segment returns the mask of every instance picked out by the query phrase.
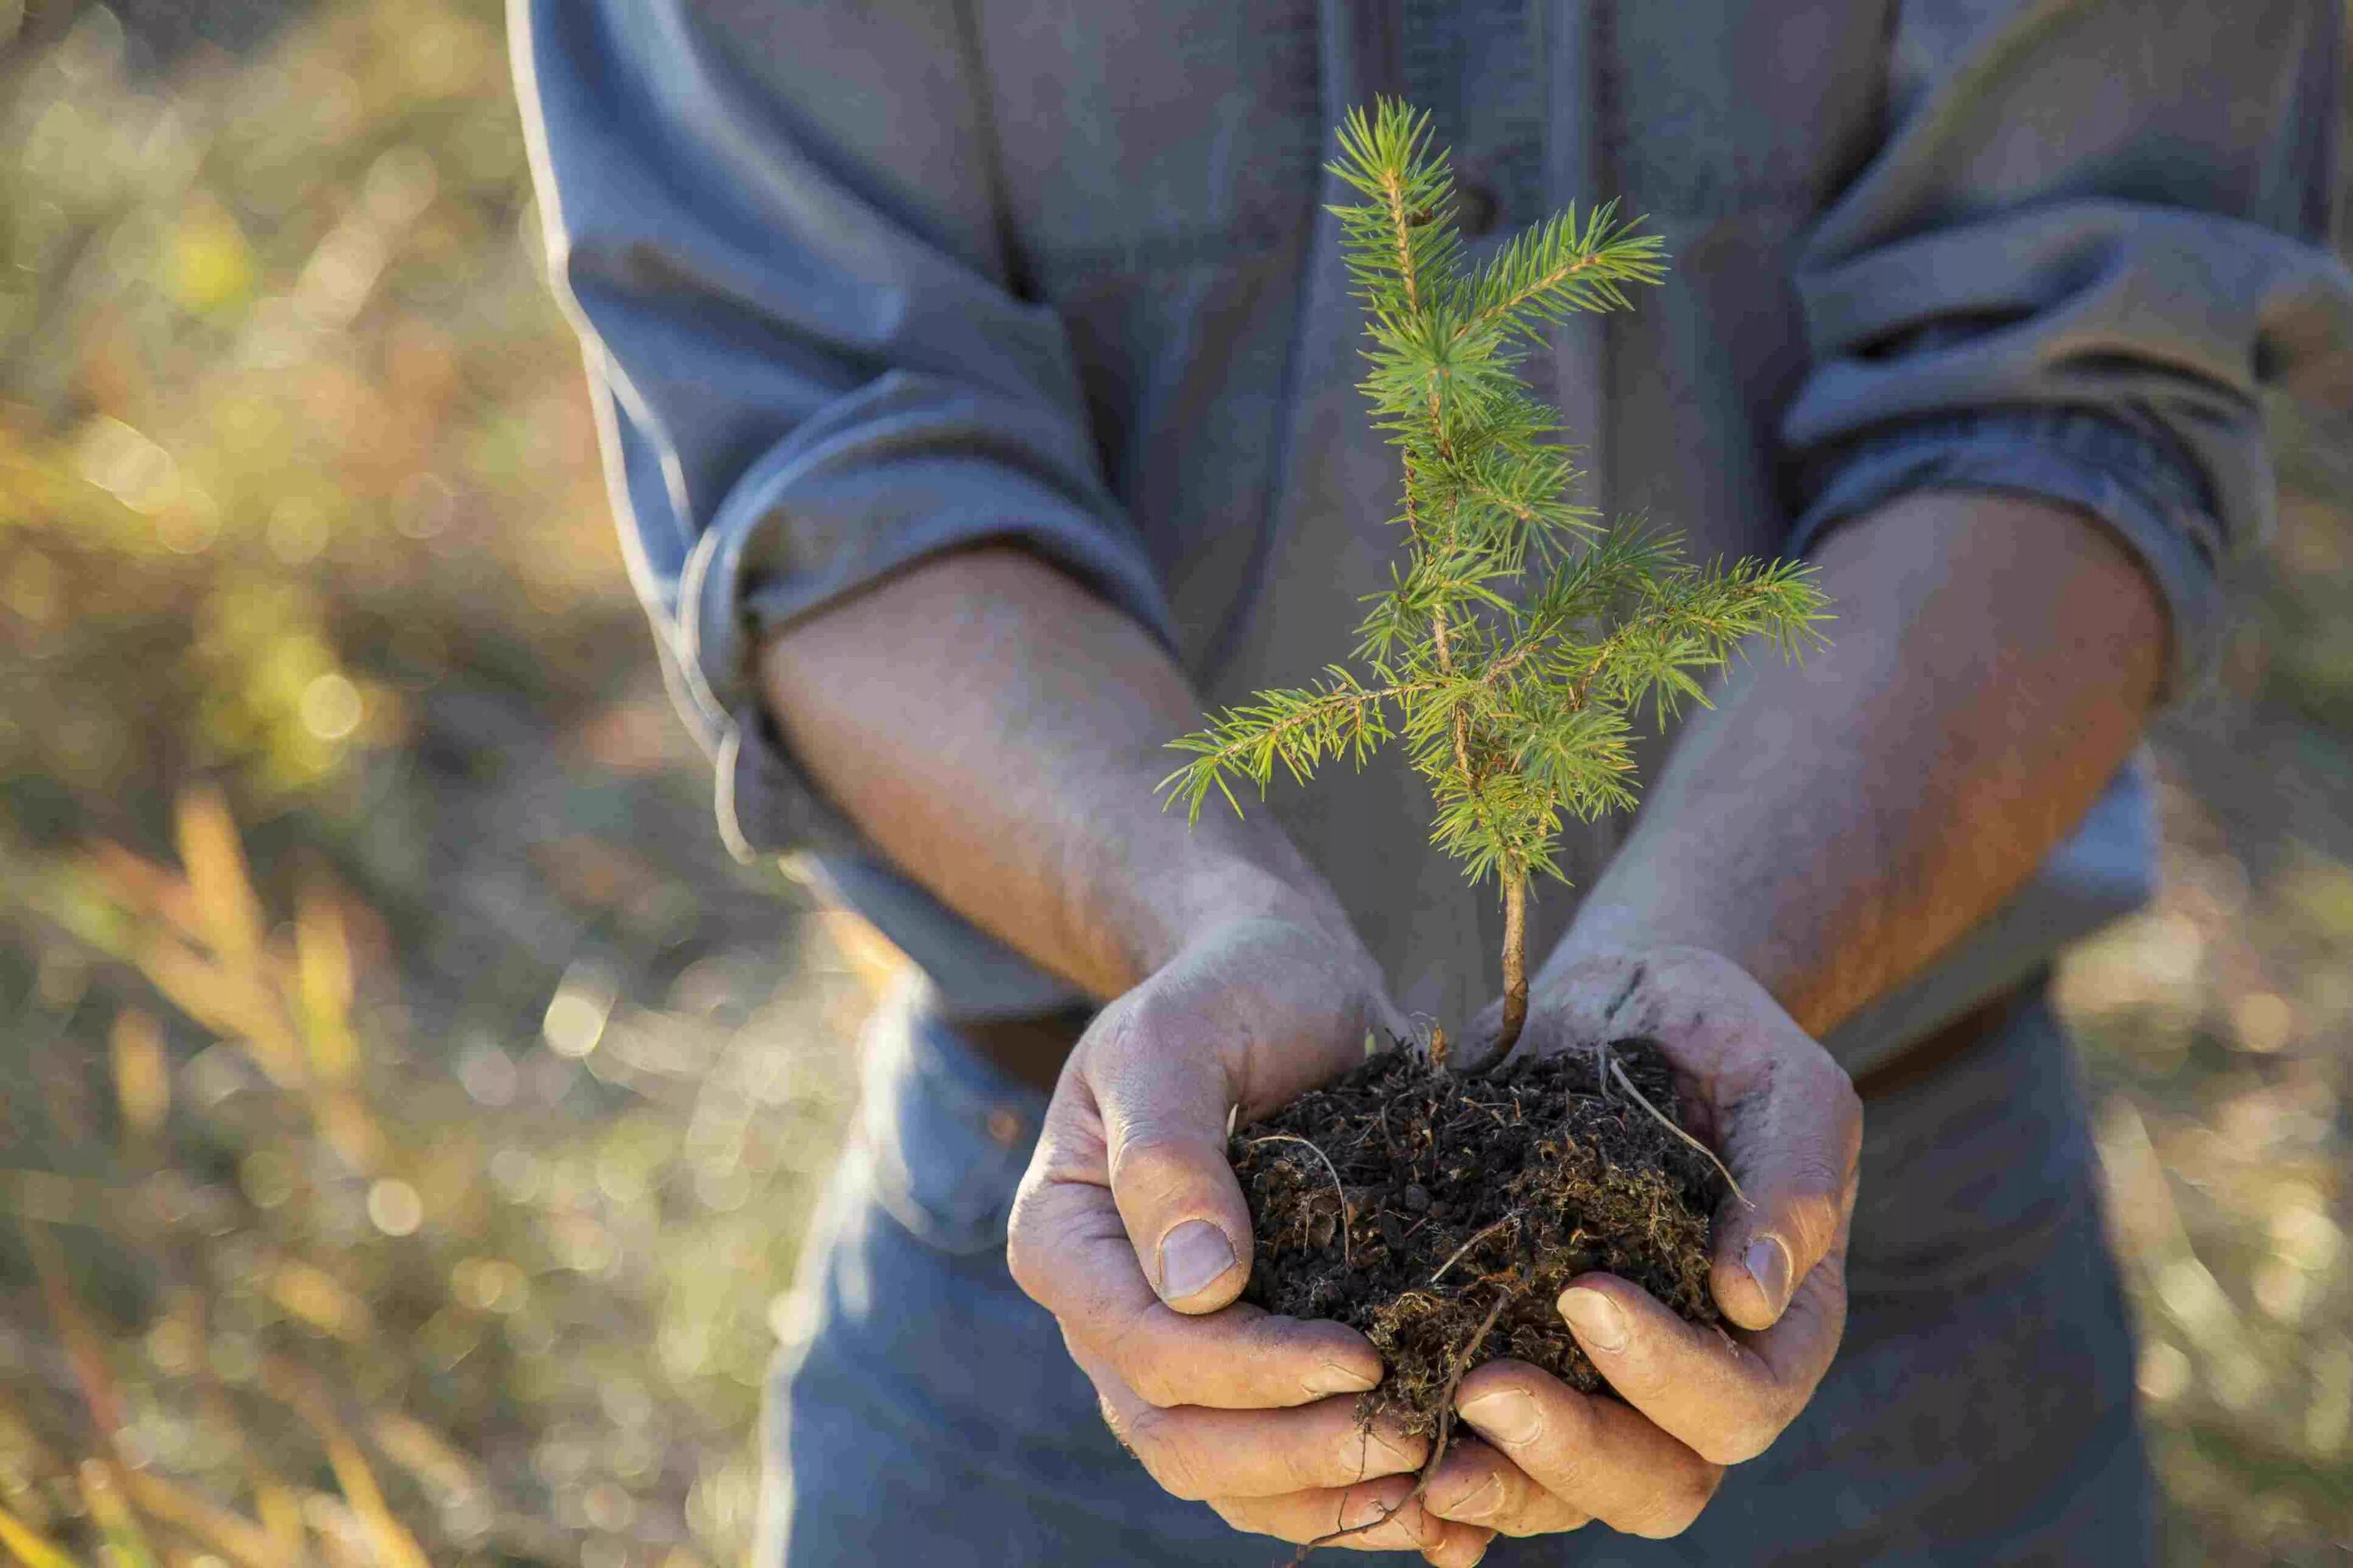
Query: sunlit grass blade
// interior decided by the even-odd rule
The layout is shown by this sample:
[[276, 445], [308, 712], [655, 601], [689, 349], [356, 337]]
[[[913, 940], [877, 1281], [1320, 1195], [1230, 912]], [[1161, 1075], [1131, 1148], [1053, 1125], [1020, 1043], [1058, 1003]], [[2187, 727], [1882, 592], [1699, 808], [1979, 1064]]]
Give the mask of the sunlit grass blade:
[[69, 1364], [92, 1425], [110, 1445], [123, 1425], [123, 1403], [105, 1357], [103, 1338], [80, 1308], [69, 1277], [62, 1251], [47, 1226], [28, 1221], [21, 1226], [27, 1251], [35, 1268], [45, 1307], [67, 1353]]
[[215, 787], [190, 789], [177, 801], [176, 822], [178, 847], [201, 922], [212, 949], [232, 969], [249, 972], [259, 961], [266, 940], [259, 903], [251, 885], [243, 849], [225, 796]]
[[238, 1568], [299, 1568], [299, 1543], [292, 1552], [260, 1524], [206, 1499], [153, 1471], [126, 1469], [119, 1474], [122, 1489], [138, 1510], [160, 1524], [205, 1542]]
[[160, 1568], [153, 1549], [121, 1488], [116, 1468], [105, 1459], [90, 1458], [83, 1460], [77, 1471], [78, 1489], [92, 1518], [99, 1523], [111, 1554], [106, 1568]]
[[337, 1417], [328, 1398], [310, 1374], [282, 1361], [273, 1361], [265, 1366], [265, 1387], [296, 1412], [320, 1440], [344, 1500], [363, 1527], [380, 1568], [432, 1568], [420, 1545], [390, 1509], [377, 1479], [362, 1449]]
[[78, 1568], [77, 1564], [60, 1549], [37, 1533], [4, 1506], [0, 1506], [0, 1547], [5, 1547], [23, 1568]]
[[117, 1014], [109, 1037], [111, 1061], [118, 1107], [127, 1131], [138, 1139], [153, 1139], [164, 1127], [171, 1103], [170, 1063], [163, 1043], [162, 1032], [153, 1016], [138, 1009], [127, 1008]]
[[353, 962], [341, 907], [330, 891], [315, 883], [305, 887], [298, 903], [294, 931], [299, 1000], [303, 1035], [311, 1065], [322, 1082], [335, 1084], [350, 1082], [359, 1067], [359, 1049], [349, 1017], [353, 996]]
[[251, 970], [238, 971], [216, 963], [173, 937], [159, 932], [136, 950], [133, 961], [152, 984], [190, 1018], [227, 1039], [239, 1042], [279, 1088], [295, 1089], [306, 1082], [305, 1055], [280, 995]]

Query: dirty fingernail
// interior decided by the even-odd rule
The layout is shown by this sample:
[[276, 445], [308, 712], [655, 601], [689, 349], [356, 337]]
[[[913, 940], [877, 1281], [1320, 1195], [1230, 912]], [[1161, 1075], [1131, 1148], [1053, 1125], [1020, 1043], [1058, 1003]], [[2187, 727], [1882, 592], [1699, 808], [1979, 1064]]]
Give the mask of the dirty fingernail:
[[1623, 1314], [1612, 1300], [1597, 1291], [1582, 1287], [1567, 1290], [1559, 1299], [1558, 1308], [1588, 1349], [1609, 1352], [1622, 1350], [1627, 1343], [1628, 1329]]
[[1524, 1444], [1533, 1440], [1541, 1430], [1542, 1416], [1534, 1401], [1521, 1391], [1507, 1389], [1481, 1394], [1464, 1402], [1461, 1407], [1461, 1415], [1485, 1435], [1506, 1444]]
[[1335, 1361], [1325, 1361], [1303, 1379], [1303, 1385], [1308, 1392], [1318, 1394], [1335, 1394], [1364, 1392], [1377, 1385], [1378, 1374], [1369, 1375], [1359, 1370]]
[[1225, 1234], [1209, 1222], [1196, 1220], [1181, 1223], [1164, 1236], [1160, 1248], [1161, 1295], [1172, 1300], [1187, 1298], [1208, 1287], [1235, 1264], [1235, 1254]]
[[1778, 1314], [1786, 1306], [1790, 1287], [1791, 1263], [1788, 1251], [1778, 1236], [1765, 1235], [1752, 1241], [1745, 1255], [1745, 1266], [1760, 1288], [1773, 1312]]

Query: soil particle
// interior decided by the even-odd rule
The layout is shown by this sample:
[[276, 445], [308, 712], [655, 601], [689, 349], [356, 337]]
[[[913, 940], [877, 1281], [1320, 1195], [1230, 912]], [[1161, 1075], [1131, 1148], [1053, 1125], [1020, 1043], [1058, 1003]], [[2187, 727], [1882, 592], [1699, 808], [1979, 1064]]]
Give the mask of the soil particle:
[[[1390, 1415], [1416, 1434], [1438, 1433], [1447, 1390], [1465, 1351], [1506, 1291], [1510, 1294], [1467, 1364], [1513, 1356], [1590, 1393], [1605, 1386], [1557, 1314], [1554, 1302], [1573, 1277], [1599, 1269], [1629, 1279], [1695, 1324], [1717, 1321], [1708, 1287], [1710, 1215], [1725, 1189], [1715, 1168], [1599, 1071], [1592, 1053], [1551, 1055], [1483, 1078], [1435, 1069], [1419, 1052], [1398, 1049], [1376, 1055], [1335, 1082], [1235, 1134], [1229, 1153], [1252, 1212], [1257, 1250], [1245, 1298], [1288, 1317], [1336, 1319], [1366, 1333], [1388, 1364], [1388, 1377], [1363, 1399], [1362, 1416]], [[1607, 1047], [1651, 1104], [1671, 1116], [1677, 1107], [1672, 1069], [1650, 1041], [1623, 1039]]]

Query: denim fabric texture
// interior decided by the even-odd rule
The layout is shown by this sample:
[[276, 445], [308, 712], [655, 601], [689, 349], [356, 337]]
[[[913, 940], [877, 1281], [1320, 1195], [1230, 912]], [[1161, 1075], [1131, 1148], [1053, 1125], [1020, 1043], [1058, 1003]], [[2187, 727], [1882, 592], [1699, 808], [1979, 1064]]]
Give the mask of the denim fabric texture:
[[[1546, 1541], [1497, 1541], [1487, 1563], [1736, 1568], [2144, 1563], [2150, 1556], [2151, 1501], [2132, 1408], [2133, 1360], [2121, 1297], [2102, 1230], [2094, 1158], [2065, 1044], [2045, 1002], [2034, 1000], [1998, 1039], [1949, 1071], [1871, 1106], [1850, 1266], [1851, 1318], [1841, 1353], [1805, 1414], [1764, 1457], [1735, 1468], [1694, 1530], [1672, 1542], [1637, 1542], [1597, 1526]], [[1287, 1554], [1272, 1542], [1231, 1531], [1205, 1506], [1169, 1498], [1113, 1439], [1050, 1318], [1016, 1288], [1003, 1263], [1004, 1217], [1037, 1128], [1044, 1097], [1007, 1078], [914, 998], [902, 998], [869, 1032], [866, 1108], [856, 1146], [834, 1177], [799, 1285], [780, 1312], [785, 1332], [768, 1415], [769, 1469], [754, 1568], [849, 1568], [880, 1563], [1016, 1568], [1079, 1564], [1267, 1568]]]

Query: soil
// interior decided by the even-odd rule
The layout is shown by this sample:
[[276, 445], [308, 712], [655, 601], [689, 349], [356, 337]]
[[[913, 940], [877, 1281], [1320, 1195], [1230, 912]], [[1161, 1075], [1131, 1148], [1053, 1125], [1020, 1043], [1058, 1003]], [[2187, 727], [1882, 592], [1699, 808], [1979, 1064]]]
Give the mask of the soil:
[[[1416, 1434], [1441, 1435], [1461, 1372], [1504, 1356], [1526, 1361], [1588, 1393], [1605, 1386], [1554, 1306], [1571, 1278], [1598, 1269], [1629, 1279], [1695, 1324], [1717, 1321], [1709, 1289], [1710, 1216], [1725, 1188], [1714, 1164], [1630, 1097], [1597, 1052], [1546, 1056], [1481, 1077], [1434, 1067], [1419, 1049], [1389, 1049], [1233, 1137], [1229, 1154], [1251, 1209], [1258, 1248], [1244, 1298], [1288, 1317], [1338, 1319], [1366, 1334], [1388, 1363], [1388, 1376], [1362, 1400], [1364, 1420], [1388, 1415]], [[1651, 1107], [1676, 1117], [1672, 1069], [1650, 1041], [1623, 1039], [1604, 1047]]]

